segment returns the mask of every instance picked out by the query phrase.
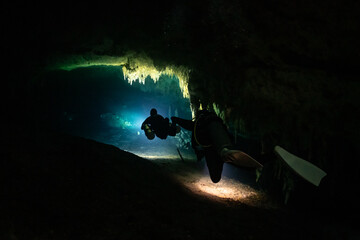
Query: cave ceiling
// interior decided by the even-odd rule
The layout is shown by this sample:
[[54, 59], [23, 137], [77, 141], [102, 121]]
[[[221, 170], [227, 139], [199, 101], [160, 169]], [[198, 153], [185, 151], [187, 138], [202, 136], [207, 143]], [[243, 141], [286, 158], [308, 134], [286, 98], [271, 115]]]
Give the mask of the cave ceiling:
[[[357, 12], [359, 2], [330, 0], [325, 2], [303, 1], [235, 1], [231, 0], [185, 1], [178, 1], [157, 1], [97, 2], [85, 4], [71, 1], [40, 3], [14, 1], [3, 7], [4, 51], [14, 72], [21, 65], [25, 76], [35, 76], [43, 71], [71, 64], [83, 65], [101, 63], [110, 60], [121, 65], [139, 57], [149, 58], [157, 69], [162, 70], [169, 66], [185, 67], [191, 72], [188, 82], [189, 92], [193, 105], [211, 106], [215, 103], [223, 113], [224, 119], [235, 122], [237, 128], [261, 134], [272, 132], [281, 132], [295, 128], [299, 132], [311, 134], [317, 129], [322, 133], [354, 132], [358, 124], [351, 116], [359, 111], [359, 87], [358, 74], [359, 38], [357, 34], [360, 22]], [[337, 129], [339, 121], [344, 125], [345, 129]]]

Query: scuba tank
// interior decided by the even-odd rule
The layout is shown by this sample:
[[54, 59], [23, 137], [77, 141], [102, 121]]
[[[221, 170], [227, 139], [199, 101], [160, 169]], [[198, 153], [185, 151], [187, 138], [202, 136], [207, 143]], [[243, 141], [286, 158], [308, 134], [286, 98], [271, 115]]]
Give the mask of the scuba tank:
[[144, 126], [144, 130], [145, 134], [149, 140], [151, 140], [155, 138], [155, 134], [151, 129], [148, 124], [145, 124]]

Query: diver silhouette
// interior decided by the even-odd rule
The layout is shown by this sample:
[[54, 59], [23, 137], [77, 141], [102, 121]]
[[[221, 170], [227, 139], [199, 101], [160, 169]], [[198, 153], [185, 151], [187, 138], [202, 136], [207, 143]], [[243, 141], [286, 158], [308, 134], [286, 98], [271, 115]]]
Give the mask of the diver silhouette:
[[181, 127], [189, 131], [192, 131], [192, 138], [191, 143], [199, 162], [204, 156], [206, 161], [206, 162], [212, 182], [216, 183], [221, 180], [223, 165], [226, 162], [234, 165], [238, 167], [253, 168], [262, 168], [262, 165], [244, 152], [234, 148], [231, 136], [221, 118], [214, 113], [207, 110], [200, 110], [196, 113], [195, 120], [188, 120], [177, 117], [171, 117], [172, 124], [177, 124]]
[[150, 116], [147, 118], [145, 120], [142, 124], [141, 129], [144, 130], [147, 137], [150, 140], [154, 139], [155, 135], [159, 138], [162, 139], [166, 139], [168, 135], [169, 136], [174, 136], [180, 131], [180, 127], [176, 127], [176, 125], [169, 122], [169, 118], [165, 118], [159, 114], [158, 114], [156, 109], [152, 108], [150, 112]]

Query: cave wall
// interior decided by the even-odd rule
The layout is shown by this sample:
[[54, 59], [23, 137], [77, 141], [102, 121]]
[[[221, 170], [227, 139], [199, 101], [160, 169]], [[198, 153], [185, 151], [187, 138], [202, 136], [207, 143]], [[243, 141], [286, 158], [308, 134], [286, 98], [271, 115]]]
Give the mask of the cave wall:
[[[358, 62], [359, 50], [358, 43], [359, 18], [355, 11], [358, 3], [333, 1], [318, 3], [310, 1], [255, 1], [208, 1], [206, 7], [193, 3], [190, 8], [180, 7], [174, 14], [187, 13], [185, 20], [180, 17], [172, 29], [177, 29], [180, 25], [192, 43], [180, 50], [188, 53], [188, 61], [195, 70], [190, 78], [189, 88], [195, 105], [201, 103], [211, 109], [213, 103], [217, 103], [228, 125], [235, 125], [236, 130], [246, 136], [255, 136], [263, 140], [265, 151], [272, 152], [274, 144], [279, 144], [295, 154], [313, 163], [328, 172], [332, 191], [351, 192], [359, 177], [359, 123], [356, 117], [360, 111]], [[174, 45], [178, 44], [179, 38], [174, 37]], [[173, 36], [177, 36], [178, 32], [174, 30]]]
[[4, 6], [4, 37], [3, 52], [7, 61], [5, 68], [8, 74], [5, 81], [11, 94], [7, 101], [12, 104], [6, 107], [10, 122], [21, 124], [24, 117], [33, 115], [33, 100], [43, 88], [37, 77], [47, 67], [60, 61], [65, 57], [73, 55], [122, 56], [129, 51], [143, 53], [150, 57], [160, 70], [167, 64], [188, 67], [191, 71], [189, 89], [194, 107], [200, 104], [211, 108], [215, 102], [224, 114], [224, 120], [244, 135], [263, 139], [266, 151], [272, 151], [273, 144], [278, 144], [324, 169], [332, 176], [332, 185], [340, 187], [359, 181], [359, 126], [357, 117], [360, 108], [359, 63], [359, 38], [357, 33], [359, 29], [358, 2], [333, 0], [320, 3], [312, 1], [235, 1], [231, 0], [185, 1], [169, 1], [112, 3], [108, 2], [84, 5], [70, 1], [53, 4], [12, 2]]
[[[358, 3], [332, 1], [324, 3], [316, 3], [309, 1], [295, 1], [291, 3], [283, 1], [238, 2], [230, 1], [212, 1], [209, 5], [208, 11], [202, 15], [207, 29], [207, 35], [201, 37], [205, 43], [198, 68], [200, 73], [193, 78], [189, 88], [200, 101], [211, 107], [211, 103], [216, 102], [224, 112], [224, 119], [229, 125], [234, 124], [238, 131], [247, 136], [256, 136], [262, 140], [264, 149], [268, 153], [272, 151], [275, 144], [279, 144], [295, 154], [313, 163], [326, 171], [328, 175], [326, 188], [334, 195], [342, 196], [356, 191], [356, 184], [359, 180], [359, 123], [356, 117], [360, 111], [358, 63], [359, 49], [357, 45], [358, 19], [354, 10]], [[350, 201], [355, 205], [356, 200]]]

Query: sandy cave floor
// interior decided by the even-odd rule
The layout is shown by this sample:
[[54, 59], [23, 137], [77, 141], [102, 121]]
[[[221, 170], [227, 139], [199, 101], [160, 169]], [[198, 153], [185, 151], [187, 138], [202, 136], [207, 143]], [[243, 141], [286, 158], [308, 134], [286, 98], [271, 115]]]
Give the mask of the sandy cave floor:
[[183, 154], [184, 162], [173, 153], [171, 158], [143, 158], [113, 146], [82, 138], [59, 134], [43, 133], [30, 134], [23, 135], [12, 135], [6, 143], [6, 150], [3, 154], [0, 171], [2, 178], [0, 192], [1, 200], [0, 208], [1, 212], [0, 239], [147, 239], [151, 237], [155, 239], [291, 239], [339, 239], [344, 233], [351, 237], [347, 225], [339, 225], [333, 218], [325, 219], [311, 212], [311, 219], [309, 214], [298, 211], [291, 213], [276, 205], [257, 185], [254, 173], [243, 171], [237, 168], [224, 167], [222, 180], [216, 184], [210, 182], [204, 160], [199, 162]]
[[[275, 201], [257, 186], [256, 177], [253, 172], [242, 171], [244, 175], [250, 175], [246, 181], [240, 179], [240, 176], [223, 176], [220, 182], [214, 183], [210, 180], [204, 158], [200, 163], [195, 159], [184, 159], [184, 162], [179, 158], [173, 158], [171, 159], [149, 159], [153, 162], [158, 165], [178, 182], [197, 196], [203, 198], [213, 201], [228, 205], [245, 204], [254, 207], [269, 209], [278, 209], [281, 207]], [[242, 170], [230, 165], [225, 164], [224, 169], [225, 175], [231, 170], [236, 171], [240, 174]]]

